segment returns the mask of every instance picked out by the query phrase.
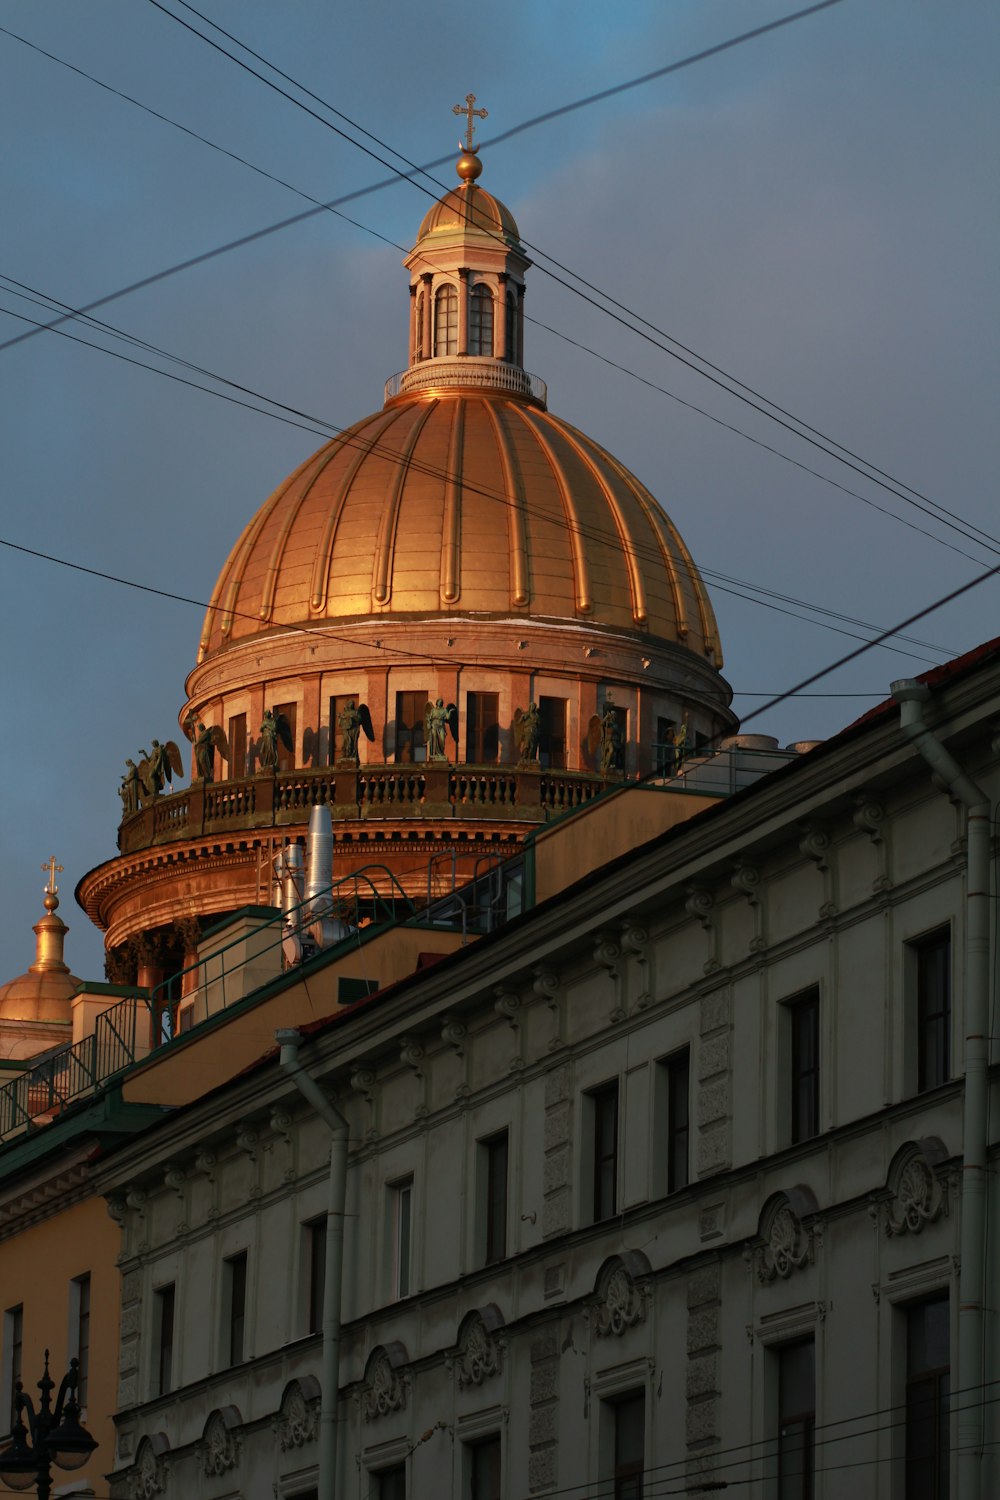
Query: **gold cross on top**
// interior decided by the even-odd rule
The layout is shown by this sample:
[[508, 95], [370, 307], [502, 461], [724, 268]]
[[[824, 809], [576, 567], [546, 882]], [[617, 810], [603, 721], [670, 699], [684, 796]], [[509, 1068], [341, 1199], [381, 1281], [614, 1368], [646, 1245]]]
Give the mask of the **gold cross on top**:
[[488, 110], [474, 108], [476, 97], [472, 92], [466, 95], [466, 105], [456, 104], [453, 108], [453, 114], [458, 115], [465, 114], [467, 118], [465, 149], [470, 152], [476, 150], [473, 143], [474, 125], [474, 116], [484, 120], [488, 114]]
[[57, 864], [54, 854], [50, 860], [41, 866], [42, 871], [48, 873], [49, 878], [45, 889], [47, 894], [53, 895], [57, 893], [58, 888], [55, 881], [56, 873], [60, 873], [64, 870], [63, 866]]

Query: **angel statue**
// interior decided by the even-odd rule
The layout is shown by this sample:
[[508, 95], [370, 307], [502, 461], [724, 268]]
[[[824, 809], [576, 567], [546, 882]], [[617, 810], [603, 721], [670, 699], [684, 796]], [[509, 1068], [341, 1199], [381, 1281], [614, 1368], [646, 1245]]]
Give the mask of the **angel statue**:
[[351, 697], [337, 715], [337, 724], [341, 737], [341, 752], [338, 758], [338, 763], [346, 762], [355, 765], [359, 764], [358, 744], [362, 730], [369, 742], [374, 740], [374, 730], [368, 705], [364, 703], [358, 704]]
[[212, 782], [214, 778], [214, 751], [218, 750], [224, 761], [229, 761], [229, 747], [227, 738], [220, 726], [208, 727], [192, 714], [184, 723], [185, 732], [194, 746], [195, 761], [199, 777], [205, 782]]
[[424, 712], [424, 736], [428, 760], [447, 760], [446, 743], [446, 733], [450, 729], [453, 738], [457, 743], [457, 707], [453, 703], [446, 706], [442, 698], [438, 697], [433, 703], [427, 702]]
[[290, 752], [294, 749], [289, 721], [283, 713], [275, 715], [274, 708], [266, 709], [260, 729], [261, 741], [259, 755], [259, 765], [262, 770], [274, 770], [278, 763], [278, 740]]
[[183, 764], [179, 748], [173, 740], [162, 743], [153, 738], [149, 752], [139, 751], [141, 758], [137, 773], [147, 800], [151, 800], [162, 793], [165, 785], [172, 789], [172, 774], [183, 775]]
[[123, 805], [123, 817], [129, 816], [137, 811], [139, 807], [140, 789], [139, 772], [135, 762], [128, 757], [126, 763], [126, 770], [119, 790]]
[[623, 772], [623, 738], [614, 705], [605, 701], [601, 716], [593, 715], [589, 721], [588, 732], [588, 747], [592, 755], [599, 752], [599, 765], [601, 775], [605, 777], [615, 771]]
[[515, 735], [519, 752], [519, 765], [527, 765], [535, 760], [538, 749], [540, 730], [540, 716], [537, 704], [531, 700], [526, 710], [516, 709], [514, 715]]

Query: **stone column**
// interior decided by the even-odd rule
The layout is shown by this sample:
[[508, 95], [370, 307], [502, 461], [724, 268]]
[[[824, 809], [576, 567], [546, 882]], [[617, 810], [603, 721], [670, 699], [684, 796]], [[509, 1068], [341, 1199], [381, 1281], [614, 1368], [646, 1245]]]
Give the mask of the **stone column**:
[[516, 362], [523, 366], [524, 362], [524, 286], [518, 283], [517, 292], [516, 341], [517, 343]]
[[502, 271], [497, 274], [497, 286], [496, 309], [494, 319], [494, 337], [493, 348], [494, 356], [505, 361], [510, 357], [510, 353], [507, 349], [506, 340], [507, 319], [506, 314], [506, 298], [508, 278], [508, 273]]
[[433, 307], [432, 286], [433, 278], [431, 273], [423, 273], [421, 277], [424, 293], [424, 307], [423, 311], [424, 319], [423, 345], [425, 358], [431, 358], [434, 352], [433, 343]]
[[459, 279], [458, 306], [458, 356], [467, 356], [469, 351], [468, 346], [469, 324], [469, 268], [461, 267], [458, 272]]
[[418, 340], [418, 332], [416, 322], [417, 294], [417, 284], [412, 282], [409, 289], [410, 295], [410, 331], [408, 365], [412, 367], [416, 362], [416, 355]]

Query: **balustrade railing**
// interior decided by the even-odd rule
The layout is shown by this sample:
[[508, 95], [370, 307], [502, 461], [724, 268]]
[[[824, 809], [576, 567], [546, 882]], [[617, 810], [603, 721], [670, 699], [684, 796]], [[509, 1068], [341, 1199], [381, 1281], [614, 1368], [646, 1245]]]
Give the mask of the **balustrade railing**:
[[593, 773], [518, 767], [480, 766], [428, 761], [419, 765], [380, 765], [304, 768], [291, 772], [271, 772], [219, 782], [196, 782], [187, 790], [161, 796], [123, 821], [119, 833], [119, 847], [125, 855], [159, 844], [211, 834], [308, 822], [308, 814], [315, 805], [331, 805], [341, 817], [370, 817], [381, 812], [402, 817], [426, 815], [425, 808], [439, 815], [452, 806], [456, 815], [545, 820], [549, 816], [580, 807], [605, 790], [608, 784]]
[[453, 357], [426, 360], [393, 375], [385, 382], [384, 399], [388, 401], [396, 396], [433, 388], [450, 386], [497, 391], [534, 400], [544, 407], [547, 403], [547, 386], [545, 381], [516, 365], [497, 359], [469, 356], [461, 358]]

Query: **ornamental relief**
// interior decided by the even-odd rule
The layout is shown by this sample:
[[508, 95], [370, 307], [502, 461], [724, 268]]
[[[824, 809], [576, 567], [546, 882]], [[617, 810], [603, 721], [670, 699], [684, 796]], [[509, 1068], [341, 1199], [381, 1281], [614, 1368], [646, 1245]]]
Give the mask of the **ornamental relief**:
[[453, 1364], [459, 1388], [482, 1385], [484, 1381], [500, 1373], [502, 1365], [503, 1340], [497, 1329], [501, 1326], [499, 1312], [491, 1307], [485, 1311], [494, 1313], [489, 1327], [483, 1313], [477, 1312], [467, 1320], [464, 1334], [461, 1339], [459, 1353], [449, 1365]]
[[167, 1484], [167, 1471], [165, 1462], [156, 1452], [148, 1439], [144, 1439], [140, 1445], [135, 1467], [128, 1480], [128, 1492], [131, 1500], [155, 1500], [155, 1497], [165, 1493]]
[[198, 1447], [199, 1464], [205, 1477], [221, 1476], [237, 1466], [239, 1458], [239, 1440], [231, 1428], [235, 1424], [232, 1420], [228, 1423], [221, 1412], [215, 1412], [210, 1417], [205, 1427], [202, 1440]]
[[603, 1287], [599, 1292], [600, 1299], [592, 1311], [592, 1327], [598, 1337], [621, 1336], [630, 1328], [645, 1318], [645, 1290], [638, 1286], [624, 1266], [619, 1263], [604, 1279]]
[[301, 1448], [316, 1438], [320, 1405], [319, 1386], [313, 1377], [306, 1377], [302, 1383], [295, 1381], [290, 1384], [283, 1397], [276, 1425], [280, 1448], [283, 1452], [295, 1448]]
[[777, 1278], [788, 1279], [793, 1272], [811, 1264], [814, 1258], [814, 1232], [805, 1226], [787, 1202], [783, 1202], [772, 1212], [763, 1244], [757, 1247], [755, 1255], [756, 1274], [761, 1284], [768, 1284]]
[[947, 1182], [939, 1177], [923, 1149], [917, 1147], [899, 1163], [896, 1171], [891, 1173], [889, 1185], [892, 1196], [884, 1208], [884, 1228], [887, 1236], [892, 1237], [907, 1233], [919, 1234], [927, 1224], [935, 1222], [949, 1211]]
[[393, 1356], [387, 1348], [379, 1348], [370, 1356], [365, 1374], [365, 1382], [360, 1399], [363, 1419], [367, 1422], [384, 1417], [404, 1407], [406, 1398], [405, 1379], [400, 1369], [405, 1360], [405, 1351], [400, 1344], [394, 1344], [392, 1349], [399, 1352]]

